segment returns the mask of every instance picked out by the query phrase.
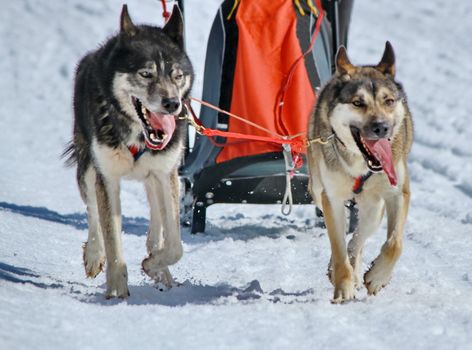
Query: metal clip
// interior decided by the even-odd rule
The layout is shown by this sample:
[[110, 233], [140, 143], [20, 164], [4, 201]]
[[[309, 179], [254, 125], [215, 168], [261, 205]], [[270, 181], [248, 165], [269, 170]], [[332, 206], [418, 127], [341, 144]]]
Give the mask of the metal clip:
[[197, 123], [195, 119], [196, 119], [196, 116], [191, 106], [186, 103], [184, 105], [186, 109], [186, 112], [183, 117], [179, 116], [179, 119], [184, 120], [184, 119], [195, 128], [195, 130], [198, 134], [202, 135], [205, 128], [203, 125]]
[[291, 213], [293, 205], [293, 198], [291, 186], [291, 180], [295, 166], [291, 153], [291, 148], [290, 144], [283, 144], [283, 154], [285, 163], [286, 181], [286, 186], [284, 194], [282, 201], [282, 205], [281, 210], [282, 214], [287, 216]]
[[311, 146], [311, 144], [318, 143], [322, 145], [324, 145], [328, 144], [331, 139], [336, 135], [334, 133], [328, 136], [328, 137], [324, 139], [321, 137], [320, 137], [313, 139], [307, 140], [307, 147]]

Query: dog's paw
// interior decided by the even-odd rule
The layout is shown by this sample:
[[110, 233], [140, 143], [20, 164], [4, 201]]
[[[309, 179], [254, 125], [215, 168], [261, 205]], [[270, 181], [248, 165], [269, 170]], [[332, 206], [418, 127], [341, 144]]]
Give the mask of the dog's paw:
[[364, 285], [362, 275], [360, 273], [356, 272], [354, 272], [354, 277], [353, 275], [354, 281], [354, 287], [356, 290], [360, 290], [363, 286]]
[[126, 264], [125, 263], [113, 266], [109, 265], [107, 269], [107, 284], [106, 299], [115, 298], [126, 298], [130, 296], [127, 283], [128, 279]]
[[178, 262], [181, 258], [183, 254], [183, 247], [180, 241], [174, 244], [170, 244], [162, 248], [156, 249], [156, 246], [153, 246], [151, 251], [148, 257], [144, 260], [148, 260], [148, 264], [152, 264], [158, 267], [164, 267], [172, 265]]
[[362, 270], [362, 262], [360, 256], [355, 256], [357, 257], [351, 257], [350, 259], [350, 263], [352, 267], [353, 271], [352, 275], [353, 277], [354, 288], [357, 290], [361, 289], [363, 285]]
[[83, 259], [86, 276], [89, 278], [95, 278], [99, 273], [103, 271], [106, 259], [105, 254], [103, 248], [95, 244], [88, 244], [86, 241], [83, 246]]
[[155, 259], [152, 254], [149, 257], [143, 260], [142, 264], [142, 268], [145, 273], [158, 284], [162, 284], [168, 289], [172, 288], [173, 283], [173, 279], [168, 267], [162, 267], [161, 265], [157, 264]]
[[155, 260], [151, 254], [149, 257], [143, 260], [142, 264], [142, 268], [144, 272], [152, 279], [153, 279], [156, 284], [160, 284], [164, 286], [164, 287], [168, 289], [172, 288], [173, 282], [173, 278], [170, 272], [168, 267], [163, 267], [157, 264]]
[[331, 258], [328, 264], [327, 272], [327, 276], [330, 282], [333, 286], [334, 288], [335, 284], [334, 277], [334, 273], [332, 263], [332, 261]]
[[174, 281], [172, 276], [168, 268], [164, 268], [158, 272], [154, 278], [155, 282], [159, 285], [163, 285], [166, 289], [170, 289], [174, 286]]
[[332, 298], [331, 303], [335, 304], [342, 303], [355, 299], [355, 288], [352, 279], [346, 279], [337, 285], [335, 288], [333, 299]]
[[363, 282], [362, 274], [361, 265], [360, 263], [356, 264], [352, 264], [353, 268], [353, 281], [354, 287], [357, 291], [358, 290], [362, 288], [364, 283]]
[[392, 268], [381, 259], [376, 259], [372, 264], [369, 270], [365, 273], [364, 278], [364, 284], [366, 287], [369, 295], [375, 295], [384, 287], [388, 284], [391, 278]]
[[352, 267], [348, 261], [336, 265], [329, 263], [332, 267], [330, 275], [330, 278], [334, 286], [334, 295], [331, 301], [333, 303], [342, 303], [351, 300], [355, 298], [355, 289], [353, 275], [353, 271]]

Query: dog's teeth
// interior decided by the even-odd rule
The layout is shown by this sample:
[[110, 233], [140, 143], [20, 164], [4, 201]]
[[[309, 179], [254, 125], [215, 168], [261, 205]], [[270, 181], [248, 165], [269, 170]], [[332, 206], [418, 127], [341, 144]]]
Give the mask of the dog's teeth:
[[158, 140], [155, 135], [154, 133], [150, 133], [150, 137], [152, 141], [158, 141]]
[[147, 120], [147, 116], [146, 109], [144, 106], [141, 106], [141, 111], [145, 119]]
[[372, 161], [370, 160], [368, 160], [368, 165], [372, 167], [373, 165]]

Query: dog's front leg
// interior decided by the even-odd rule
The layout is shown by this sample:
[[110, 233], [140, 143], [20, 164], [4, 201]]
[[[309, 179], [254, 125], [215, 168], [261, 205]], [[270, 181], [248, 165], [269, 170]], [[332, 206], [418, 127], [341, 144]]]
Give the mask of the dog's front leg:
[[369, 294], [374, 295], [378, 293], [390, 280], [394, 266], [401, 254], [403, 242], [403, 237], [404, 227], [408, 211], [410, 195], [408, 179], [406, 179], [401, 191], [397, 194], [388, 196], [385, 198], [388, 221], [388, 226], [387, 239], [381, 248], [381, 252], [377, 258], [373, 261], [370, 268], [364, 276], [364, 282], [368, 290]]
[[348, 247], [348, 253], [350, 261], [354, 271], [355, 288], [359, 288], [363, 285], [362, 262], [362, 253], [364, 244], [367, 238], [375, 232], [379, 226], [383, 216], [384, 208], [383, 200], [379, 195], [363, 193], [357, 200], [358, 212], [358, 226], [353, 234], [352, 238], [349, 242]]
[[321, 195], [323, 212], [330, 242], [332, 254], [331, 259], [331, 280], [335, 288], [332, 303], [338, 303], [350, 300], [355, 297], [355, 290], [353, 280], [353, 270], [348, 258], [346, 246], [345, 233], [345, 212], [344, 201], [336, 198], [329, 198], [324, 190]]
[[107, 286], [106, 299], [115, 297], [124, 298], [128, 297], [129, 293], [127, 283], [128, 278], [127, 273], [127, 268], [122, 253], [121, 230], [121, 208], [119, 195], [120, 187], [120, 178], [105, 178], [102, 174], [97, 174], [96, 188], [98, 209], [100, 222], [104, 238], [106, 258], [107, 262], [106, 275]]
[[100, 226], [96, 193], [96, 172], [93, 166], [89, 165], [85, 172], [78, 171], [78, 178], [79, 186], [82, 198], [86, 204], [87, 208], [88, 224], [88, 238], [83, 247], [83, 258], [85, 270], [87, 277], [94, 278], [102, 271], [106, 261], [103, 237]]
[[147, 246], [149, 255], [142, 263], [143, 270], [158, 283], [162, 283], [170, 288], [173, 281], [168, 266], [174, 264], [181, 258], [183, 251], [180, 232], [179, 207], [179, 181], [177, 171], [173, 171], [170, 175], [150, 175], [146, 182], [146, 189], [151, 209], [151, 219], [147, 242]]

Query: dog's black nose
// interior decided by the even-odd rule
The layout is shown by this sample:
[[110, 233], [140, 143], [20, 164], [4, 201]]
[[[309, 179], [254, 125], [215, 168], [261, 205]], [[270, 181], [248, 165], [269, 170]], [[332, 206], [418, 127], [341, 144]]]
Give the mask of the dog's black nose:
[[170, 98], [163, 98], [162, 101], [162, 105], [164, 109], [166, 109], [167, 112], [172, 113], [176, 111], [180, 106], [180, 101], [178, 98], [174, 97]]
[[390, 127], [389, 123], [382, 121], [375, 121], [369, 124], [370, 133], [379, 138], [384, 138], [388, 135]]

